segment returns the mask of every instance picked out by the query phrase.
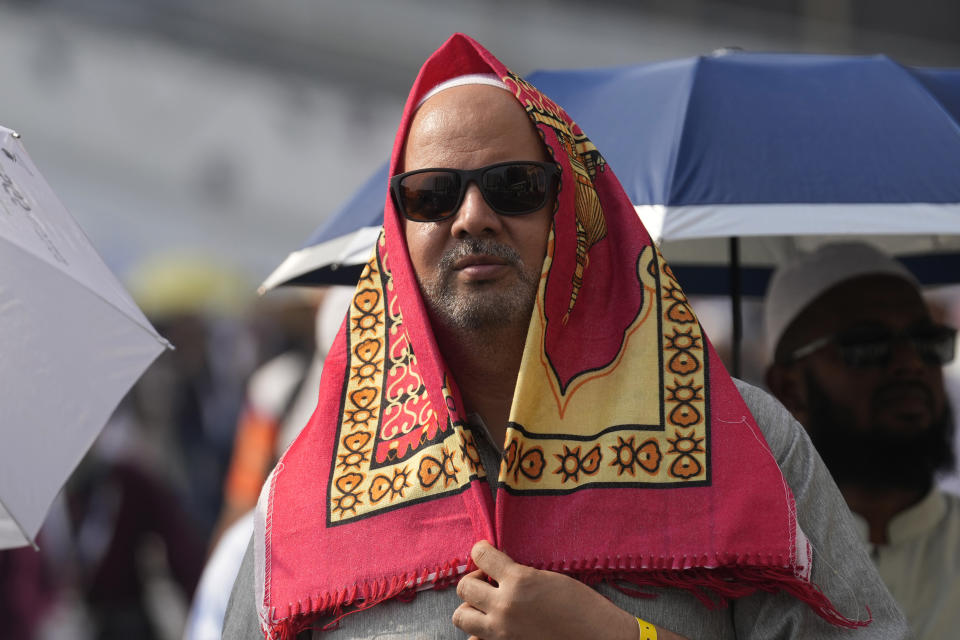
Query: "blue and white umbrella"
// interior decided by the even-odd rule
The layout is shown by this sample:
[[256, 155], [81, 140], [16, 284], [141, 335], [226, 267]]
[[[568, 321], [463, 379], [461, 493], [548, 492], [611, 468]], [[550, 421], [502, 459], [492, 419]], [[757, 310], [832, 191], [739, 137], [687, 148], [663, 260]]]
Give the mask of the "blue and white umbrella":
[[[925, 284], [960, 280], [960, 70], [905, 67], [882, 55], [868, 57], [734, 52], [723, 54], [625, 67], [534, 72], [527, 79], [568, 111], [608, 161], [688, 293], [726, 293], [732, 289], [761, 296], [772, 268], [793, 254], [841, 237], [866, 239], [905, 261]], [[386, 165], [323, 226], [303, 250], [294, 253], [264, 284], [341, 282], [344, 274], [355, 277], [375, 242], [387, 186]], [[739, 255], [731, 282], [731, 248]]]
[[642, 219], [690, 293], [727, 292], [728, 238], [739, 238], [742, 287], [746, 294], [762, 295], [771, 267], [798, 252], [843, 236], [865, 238], [904, 260], [927, 284], [960, 280], [960, 70], [910, 68], [884, 57], [733, 53], [628, 67], [573, 71], [547, 71], [531, 74], [530, 81], [566, 109], [592, 139], [619, 178]]

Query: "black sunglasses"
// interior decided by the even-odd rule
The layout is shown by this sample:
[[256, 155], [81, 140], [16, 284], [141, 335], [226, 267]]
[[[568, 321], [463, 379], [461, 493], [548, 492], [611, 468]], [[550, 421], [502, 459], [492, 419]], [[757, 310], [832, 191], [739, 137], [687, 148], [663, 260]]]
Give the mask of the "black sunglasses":
[[391, 177], [390, 186], [394, 201], [401, 212], [408, 220], [419, 222], [435, 222], [444, 220], [454, 215], [460, 207], [468, 185], [471, 181], [477, 184], [485, 201], [496, 213], [507, 216], [516, 216], [531, 213], [540, 209], [545, 205], [554, 188], [554, 180], [560, 171], [556, 164], [530, 161], [515, 161], [498, 163], [471, 170], [440, 168], [427, 168], [410, 171]]
[[864, 368], [886, 366], [891, 360], [895, 343], [904, 340], [908, 341], [926, 363], [933, 365], [945, 365], [954, 359], [957, 329], [948, 326], [935, 324], [921, 324], [899, 332], [877, 325], [857, 327], [815, 340], [793, 351], [786, 359], [787, 363], [799, 360], [830, 344], [835, 344], [842, 359], [847, 366], [854, 368]]

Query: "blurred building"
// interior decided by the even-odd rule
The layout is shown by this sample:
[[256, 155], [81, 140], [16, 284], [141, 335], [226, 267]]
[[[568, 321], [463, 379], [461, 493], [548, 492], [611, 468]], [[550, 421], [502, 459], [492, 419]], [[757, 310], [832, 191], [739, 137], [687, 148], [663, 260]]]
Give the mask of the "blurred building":
[[905, 6], [891, 0], [602, 0], [588, 4], [569, 0], [497, 0], [446, 2], [435, 0], [360, 0], [356, 2], [276, 0], [36, 0], [0, 1], [1, 81], [0, 123], [20, 131], [37, 164], [114, 269], [121, 273], [146, 253], [174, 247], [212, 252], [261, 279], [291, 250], [299, 248], [310, 232], [388, 156], [405, 94], [423, 58], [455, 30], [475, 36], [515, 70], [612, 65], [704, 54], [729, 45], [751, 50], [886, 53], [911, 64], [960, 65], [959, 8], [954, 3], [925, 0]]

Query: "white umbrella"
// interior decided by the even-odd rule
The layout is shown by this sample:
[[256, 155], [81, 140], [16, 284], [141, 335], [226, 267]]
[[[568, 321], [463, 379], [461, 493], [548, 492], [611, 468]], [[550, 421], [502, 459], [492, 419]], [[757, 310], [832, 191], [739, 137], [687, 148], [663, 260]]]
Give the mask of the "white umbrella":
[[33, 163], [15, 132], [0, 126], [0, 366], [0, 550], [33, 544], [50, 505], [128, 389], [169, 343], [158, 334], [91, 245], [87, 237], [54, 194]]

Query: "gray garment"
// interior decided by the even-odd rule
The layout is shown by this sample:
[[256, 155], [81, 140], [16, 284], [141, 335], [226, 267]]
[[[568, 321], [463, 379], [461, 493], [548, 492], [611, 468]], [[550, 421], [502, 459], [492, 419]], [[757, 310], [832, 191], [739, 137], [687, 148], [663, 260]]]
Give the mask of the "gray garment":
[[[838, 610], [849, 618], [865, 618], [868, 605], [874, 621], [867, 628], [855, 631], [835, 627], [821, 620], [807, 605], [783, 593], [772, 594], [761, 592], [733, 601], [728, 607], [710, 610], [685, 591], [672, 589], [649, 589], [658, 596], [650, 599], [632, 598], [604, 584], [596, 588], [624, 610], [694, 640], [740, 640], [860, 638], [874, 640], [898, 640], [910, 637], [905, 621], [858, 539], [849, 510], [802, 427], [792, 418], [785, 408], [765, 392], [737, 380], [738, 388], [761, 429], [795, 497], [799, 522], [814, 549], [813, 582], [821, 587]], [[341, 640], [414, 638], [420, 640], [468, 638], [451, 624], [451, 615], [460, 602], [453, 588], [421, 592], [412, 603], [389, 601], [345, 618], [336, 631], [313, 636]], [[228, 606], [223, 635], [224, 640], [262, 638], [255, 609], [252, 547], [249, 546]], [[497, 469], [496, 450], [483, 438], [477, 438], [485, 469]]]

